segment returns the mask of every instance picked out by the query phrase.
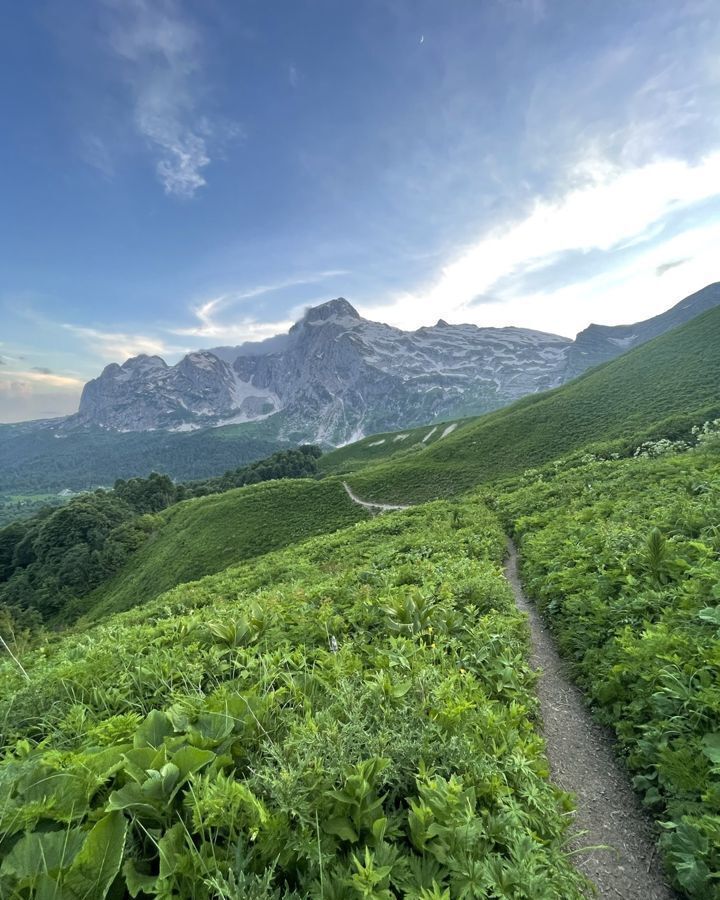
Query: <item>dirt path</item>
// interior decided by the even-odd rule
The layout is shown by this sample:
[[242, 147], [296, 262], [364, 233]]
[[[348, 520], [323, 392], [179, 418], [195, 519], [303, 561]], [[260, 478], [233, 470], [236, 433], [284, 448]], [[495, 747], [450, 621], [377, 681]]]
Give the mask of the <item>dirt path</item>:
[[355, 495], [347, 483], [344, 480], [342, 483], [345, 490], [352, 501], [357, 504], [370, 510], [382, 511], [399, 510], [404, 510], [410, 508], [408, 505], [396, 505], [364, 501]]
[[[625, 772], [614, 756], [612, 734], [593, 721], [583, 701], [582, 694], [569, 680], [551, 637], [534, 606], [525, 597], [519, 577], [517, 551], [513, 543], [509, 541], [506, 574], [519, 610], [528, 616], [532, 642], [531, 666], [540, 671], [537, 693], [542, 717], [542, 729], [553, 782], [575, 796], [576, 808], [574, 819], [573, 862], [597, 887], [597, 897], [615, 900], [677, 900], [677, 895], [669, 888], [656, 853], [655, 838], [650, 820], [642, 809]], [[409, 506], [362, 501], [344, 481], [343, 486], [352, 501], [372, 511], [403, 510]]]
[[545, 738], [553, 783], [576, 796], [575, 830], [580, 834], [573, 840], [574, 848], [603, 846], [608, 848], [577, 852], [573, 862], [598, 886], [598, 897], [628, 900], [671, 900], [677, 896], [667, 887], [656, 852], [652, 828], [631, 787], [627, 776], [614, 757], [610, 733], [593, 721], [583, 702], [581, 692], [569, 682], [550, 635], [535, 608], [524, 595], [519, 578], [516, 547], [510, 542], [505, 574], [513, 590], [518, 608], [528, 615], [533, 647], [531, 665], [541, 671], [538, 689]]

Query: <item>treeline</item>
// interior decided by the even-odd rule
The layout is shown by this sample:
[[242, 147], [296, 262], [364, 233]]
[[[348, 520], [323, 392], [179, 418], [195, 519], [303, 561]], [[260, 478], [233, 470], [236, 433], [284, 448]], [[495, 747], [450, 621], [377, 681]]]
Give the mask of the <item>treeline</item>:
[[180, 501], [272, 479], [310, 477], [316, 474], [320, 450], [312, 445], [276, 453], [267, 459], [203, 481], [175, 484], [168, 476], [155, 473], [146, 478], [118, 479], [112, 490], [100, 490], [77, 497], [59, 509], [47, 508], [29, 519], [12, 523], [0, 529], [0, 610], [19, 627], [33, 627], [40, 622], [57, 616], [70, 599], [85, 595], [110, 578], [161, 524], [158, 513]]
[[268, 458], [234, 470], [226, 472], [220, 476], [177, 486], [184, 489], [186, 494], [178, 499], [190, 497], [204, 496], [211, 493], [221, 493], [235, 488], [277, 479], [311, 477], [318, 473], [318, 459], [323, 455], [319, 447], [312, 445], [303, 445], [296, 449], [276, 452]]
[[237, 432], [213, 428], [187, 433], [156, 431], [123, 433], [98, 429], [74, 431], [13, 425], [0, 425], [0, 495], [8, 496], [53, 493], [67, 488], [74, 491], [92, 489], [96, 486], [110, 486], [116, 478], [129, 478], [151, 471], [168, 473], [177, 482], [209, 477], [215, 473], [269, 456], [283, 445], [262, 423], [237, 426]]

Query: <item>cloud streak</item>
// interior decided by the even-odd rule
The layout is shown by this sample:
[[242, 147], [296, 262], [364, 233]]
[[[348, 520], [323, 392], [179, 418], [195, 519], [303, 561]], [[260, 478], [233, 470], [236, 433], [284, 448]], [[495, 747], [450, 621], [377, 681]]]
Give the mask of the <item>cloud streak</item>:
[[190, 199], [206, 184], [205, 171], [211, 162], [210, 143], [218, 134], [218, 126], [198, 109], [200, 96], [203, 92], [202, 43], [200, 31], [181, 11], [175, 0], [151, 3], [146, 0], [112, 0], [108, 40], [110, 51], [121, 64], [125, 81], [132, 95], [134, 126], [156, 157], [156, 174], [167, 195]]
[[168, 355], [187, 352], [189, 348], [170, 345], [161, 339], [153, 336], [115, 331], [109, 331], [67, 323], [63, 323], [61, 327], [82, 339], [95, 355], [108, 362], [122, 360], [142, 354], [153, 355]]
[[[27, 382], [41, 384], [46, 387], [61, 388], [75, 388], [82, 387], [84, 383], [82, 380], [74, 377], [54, 374], [48, 371], [39, 371], [34, 369], [20, 371], [14, 370], [3, 371], [3, 384], [14, 386], [26, 384]], [[8, 377], [10, 381], [5, 380]]]
[[299, 276], [241, 291], [231, 292], [204, 301], [194, 306], [192, 311], [197, 320], [196, 324], [186, 328], [174, 329], [173, 334], [231, 342], [256, 341], [287, 331], [293, 323], [293, 319], [263, 323], [247, 315], [229, 322], [223, 314], [244, 301], [250, 300], [279, 291], [323, 282], [328, 279], [348, 274], [347, 270], [335, 269]]

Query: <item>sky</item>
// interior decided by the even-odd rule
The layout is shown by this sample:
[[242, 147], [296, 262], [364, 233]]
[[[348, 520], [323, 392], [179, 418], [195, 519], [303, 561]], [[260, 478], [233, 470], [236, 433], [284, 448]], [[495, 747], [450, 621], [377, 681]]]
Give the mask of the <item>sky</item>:
[[720, 277], [720, 4], [715, 0], [154, 0], [40, 0], [6, 6], [0, 45], [0, 422], [68, 414], [76, 409], [82, 385], [109, 364], [145, 352], [176, 362], [186, 351], [255, 340], [285, 331], [311, 305], [343, 295], [366, 317], [411, 330], [443, 319], [486, 326], [516, 325], [571, 336], [591, 323], [619, 324], [648, 318]]

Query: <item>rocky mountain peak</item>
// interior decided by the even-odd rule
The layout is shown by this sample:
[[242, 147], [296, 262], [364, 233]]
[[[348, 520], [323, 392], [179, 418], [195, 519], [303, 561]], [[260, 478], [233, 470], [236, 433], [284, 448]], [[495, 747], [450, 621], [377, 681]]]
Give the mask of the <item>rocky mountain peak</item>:
[[361, 317], [355, 308], [343, 297], [339, 297], [314, 307], [309, 308], [306, 312], [303, 319], [304, 323], [310, 323], [324, 321], [331, 318], [353, 318], [359, 320]]
[[156, 355], [141, 354], [130, 358], [122, 364], [122, 368], [130, 369], [133, 368], [167, 368], [167, 363], [162, 358]]

